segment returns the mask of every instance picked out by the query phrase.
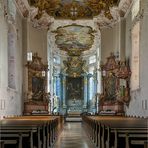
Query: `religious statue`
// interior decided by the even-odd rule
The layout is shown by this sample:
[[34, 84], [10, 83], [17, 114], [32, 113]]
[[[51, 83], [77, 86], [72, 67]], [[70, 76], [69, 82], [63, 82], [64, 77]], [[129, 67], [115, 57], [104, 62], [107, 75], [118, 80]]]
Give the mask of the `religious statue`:
[[44, 97], [44, 101], [47, 102], [51, 103], [51, 98], [50, 100], [51, 96], [50, 92], [47, 93], [45, 93]]
[[58, 98], [54, 93], [53, 96], [53, 101], [52, 99], [53, 105], [53, 109], [56, 109], [58, 111], [59, 106], [59, 102]]
[[29, 91], [27, 94], [28, 101], [31, 101], [32, 99], [33, 94], [32, 91]]

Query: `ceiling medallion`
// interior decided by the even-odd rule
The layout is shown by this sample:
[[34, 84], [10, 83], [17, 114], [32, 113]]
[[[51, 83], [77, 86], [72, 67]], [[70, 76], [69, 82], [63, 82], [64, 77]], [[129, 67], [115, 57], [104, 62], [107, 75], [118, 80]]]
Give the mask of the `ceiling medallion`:
[[71, 19], [73, 20], [85, 18], [93, 18], [93, 17], [98, 15], [103, 12], [106, 18], [111, 19], [113, 18], [110, 11], [110, 8], [118, 5], [119, 0], [78, 0], [80, 1], [72, 0], [67, 1], [65, 0], [28, 0], [31, 6], [33, 6], [37, 8], [38, 9], [38, 13], [36, 16], [37, 19], [40, 19], [45, 12], [50, 16], [52, 16], [56, 19]]

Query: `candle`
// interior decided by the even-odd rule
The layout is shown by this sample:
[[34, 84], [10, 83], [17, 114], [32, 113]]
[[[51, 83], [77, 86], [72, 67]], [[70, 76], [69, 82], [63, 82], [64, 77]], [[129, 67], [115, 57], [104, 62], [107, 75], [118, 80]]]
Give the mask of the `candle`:
[[27, 52], [27, 61], [32, 61], [32, 52]]

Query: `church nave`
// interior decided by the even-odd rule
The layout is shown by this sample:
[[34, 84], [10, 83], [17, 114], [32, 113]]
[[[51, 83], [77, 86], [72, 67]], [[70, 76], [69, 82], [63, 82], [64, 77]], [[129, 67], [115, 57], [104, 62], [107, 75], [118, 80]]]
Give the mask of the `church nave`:
[[146, 30], [148, 30], [148, 0], [0, 0], [0, 148], [102, 148], [148, 148], [148, 65], [148, 34]]

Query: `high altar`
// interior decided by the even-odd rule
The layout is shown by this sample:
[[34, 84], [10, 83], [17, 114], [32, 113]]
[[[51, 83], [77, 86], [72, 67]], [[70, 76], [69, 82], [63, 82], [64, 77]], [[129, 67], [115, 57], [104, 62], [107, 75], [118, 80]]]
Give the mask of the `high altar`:
[[85, 65], [85, 61], [80, 57], [78, 56], [74, 56], [76, 57], [71, 57], [66, 61], [64, 61], [65, 66], [63, 70], [62, 76], [63, 100], [63, 106], [62, 106], [68, 114], [79, 114], [83, 112], [87, 107], [87, 81], [88, 77], [84, 70]]
[[56, 41], [55, 42], [60, 50], [65, 53], [66, 57], [63, 62], [63, 67], [60, 73], [61, 89], [62, 91], [60, 108], [62, 112], [65, 112], [69, 114], [80, 114], [80, 113], [88, 111], [89, 102], [93, 98], [89, 99], [89, 79], [90, 77], [94, 77], [95, 74], [89, 74], [87, 59], [84, 58], [84, 56], [91, 48], [93, 44], [94, 40], [94, 32], [95, 32], [92, 27], [87, 26], [83, 26], [75, 24], [71, 24], [71, 25], [64, 26], [62, 27], [58, 27], [53, 33], [57, 34], [56, 35], [55, 37]]

